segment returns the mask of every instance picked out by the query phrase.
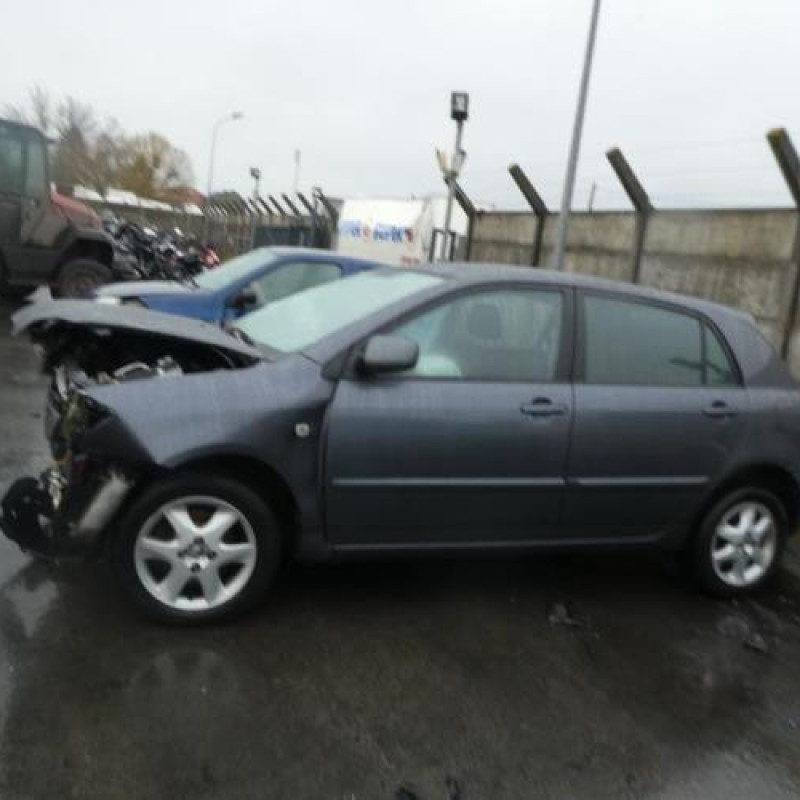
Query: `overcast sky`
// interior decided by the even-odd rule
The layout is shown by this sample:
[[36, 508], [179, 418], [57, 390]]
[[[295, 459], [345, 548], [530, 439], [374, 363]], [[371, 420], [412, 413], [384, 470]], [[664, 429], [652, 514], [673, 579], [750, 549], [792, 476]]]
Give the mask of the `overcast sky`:
[[[22, 103], [33, 84], [88, 102], [130, 131], [157, 130], [191, 155], [198, 187], [205, 188], [212, 124], [223, 113], [241, 109], [246, 116], [220, 133], [214, 187], [249, 190], [249, 166], [261, 167], [265, 191], [291, 190], [294, 148], [302, 150], [301, 188], [319, 185], [332, 195], [403, 196], [442, 191], [433, 149], [452, 147], [453, 127], [449, 119], [449, 90], [462, 89], [471, 93], [472, 114], [465, 133], [464, 187], [476, 200], [511, 208], [523, 202], [505, 172], [509, 163], [519, 161], [550, 204], [558, 204], [591, 6], [590, 0], [179, 0], [140, 0], [136, 2], [39, 0], [13, 3], [5, 10], [0, 55], [0, 102]], [[623, 148], [657, 205], [786, 204], [788, 197], [763, 136], [770, 127], [783, 125], [800, 139], [800, 2], [796, 0], [604, 0], [575, 203], [584, 208], [592, 182], [598, 183], [597, 206], [625, 205], [603, 153], [613, 144]]]

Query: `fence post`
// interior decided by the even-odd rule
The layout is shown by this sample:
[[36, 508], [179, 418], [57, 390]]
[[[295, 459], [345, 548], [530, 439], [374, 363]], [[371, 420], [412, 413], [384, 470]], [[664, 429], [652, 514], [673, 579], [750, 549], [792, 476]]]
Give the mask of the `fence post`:
[[281, 217], [286, 217], [287, 215], [285, 211], [277, 200], [274, 196], [270, 194], [268, 198]]
[[[474, 231], [474, 221], [478, 212], [471, 200], [457, 181], [453, 179], [452, 184], [453, 184], [454, 198], [466, 216], [468, 221], [464, 259], [466, 261], [470, 260], [472, 248]], [[452, 260], [453, 253], [451, 250], [450, 255], [450, 260]], [[454, 236], [453, 242], [456, 241]]]
[[654, 209], [649, 197], [621, 150], [615, 147], [609, 150], [606, 154], [608, 160], [623, 188], [634, 207], [636, 214], [635, 236], [632, 260], [632, 283], [639, 284], [641, 277], [641, 269], [647, 226], [650, 216]]
[[257, 230], [260, 220], [261, 214], [258, 202], [256, 197], [246, 200], [250, 208], [250, 215], [251, 219], [249, 241], [249, 249], [251, 250], [256, 247], [256, 238]]
[[313, 203], [312, 204], [303, 193], [298, 191], [297, 195], [300, 201], [308, 213], [312, 222], [313, 236], [313, 246], [328, 249], [333, 246], [333, 235]]
[[319, 187], [315, 187], [314, 192], [314, 197], [316, 197], [324, 207], [326, 212], [330, 218], [334, 230], [338, 227], [339, 214], [336, 208]]
[[546, 205], [522, 169], [518, 164], [511, 164], [508, 169], [510, 176], [530, 206], [536, 219], [531, 266], [539, 266], [540, 262], [544, 228], [549, 211]]
[[312, 218], [316, 218], [317, 216], [316, 212], [312, 204], [308, 200], [303, 193], [298, 191], [297, 194], [298, 198], [308, 213]]
[[[795, 208], [800, 212], [800, 159], [790, 136], [785, 128], [775, 128], [767, 132], [767, 139], [795, 204]], [[800, 238], [800, 217], [798, 217], [792, 251], [791, 259], [795, 267], [795, 274], [791, 294], [788, 316], [781, 343], [781, 354], [785, 359], [789, 354], [792, 334], [797, 322], [800, 303]]]
[[286, 193], [282, 193], [281, 196], [284, 201], [289, 208], [296, 217], [301, 217], [302, 215], [297, 206], [293, 203], [291, 199]]

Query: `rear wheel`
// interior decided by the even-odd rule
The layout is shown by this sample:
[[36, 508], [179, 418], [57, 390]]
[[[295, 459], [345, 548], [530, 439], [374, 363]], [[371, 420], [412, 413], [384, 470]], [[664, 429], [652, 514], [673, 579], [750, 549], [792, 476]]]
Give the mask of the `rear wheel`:
[[56, 287], [59, 297], [66, 298], [86, 298], [91, 296], [95, 290], [110, 282], [112, 278], [111, 270], [102, 263], [88, 259], [76, 259], [63, 265], [59, 272]]
[[771, 493], [761, 488], [751, 487], [735, 490], [720, 500], [705, 516], [691, 546], [691, 552], [693, 571], [701, 587], [710, 594], [721, 597], [730, 597], [754, 591], [769, 581], [776, 571], [788, 528], [787, 514], [781, 502]]
[[280, 561], [281, 541], [279, 528], [271, 512], [259, 497], [248, 488], [227, 478], [188, 474], [175, 476], [150, 488], [131, 506], [111, 544], [112, 563], [124, 589], [143, 611], [155, 619], [178, 624], [190, 624], [229, 619], [247, 610], [263, 596], [272, 581]]

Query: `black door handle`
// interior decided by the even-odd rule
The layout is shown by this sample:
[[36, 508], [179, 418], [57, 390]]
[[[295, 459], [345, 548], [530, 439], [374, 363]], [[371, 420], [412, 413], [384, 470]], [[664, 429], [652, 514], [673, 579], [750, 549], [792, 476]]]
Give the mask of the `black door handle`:
[[732, 409], [723, 401], [714, 401], [711, 405], [702, 410], [706, 416], [717, 419], [722, 419], [736, 416], [736, 411]]
[[523, 404], [520, 408], [521, 413], [529, 416], [538, 417], [549, 417], [566, 415], [568, 409], [566, 405], [560, 404], [554, 404], [549, 398], [541, 397], [537, 397], [531, 402]]

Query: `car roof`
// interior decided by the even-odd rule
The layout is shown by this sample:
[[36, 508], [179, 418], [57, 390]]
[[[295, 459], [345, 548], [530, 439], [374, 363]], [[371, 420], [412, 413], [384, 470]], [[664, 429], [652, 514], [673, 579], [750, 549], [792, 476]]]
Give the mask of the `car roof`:
[[583, 274], [526, 266], [483, 263], [469, 263], [453, 262], [432, 264], [415, 270], [468, 284], [479, 284], [489, 282], [510, 283], [529, 282], [533, 284], [546, 284], [608, 291], [636, 298], [646, 299], [679, 305], [716, 317], [720, 315], [732, 315], [752, 321], [751, 315], [737, 309], [697, 297], [670, 292], [646, 286], [611, 280]]
[[25, 122], [4, 118], [0, 118], [0, 124], [33, 134], [43, 137], [44, 135], [40, 129]]
[[340, 262], [345, 261], [349, 263], [367, 265], [375, 267], [390, 267], [387, 263], [365, 258], [356, 257], [330, 250], [315, 248], [287, 246], [270, 246], [263, 248], [281, 257], [300, 256], [307, 256], [322, 260], [327, 260]]

